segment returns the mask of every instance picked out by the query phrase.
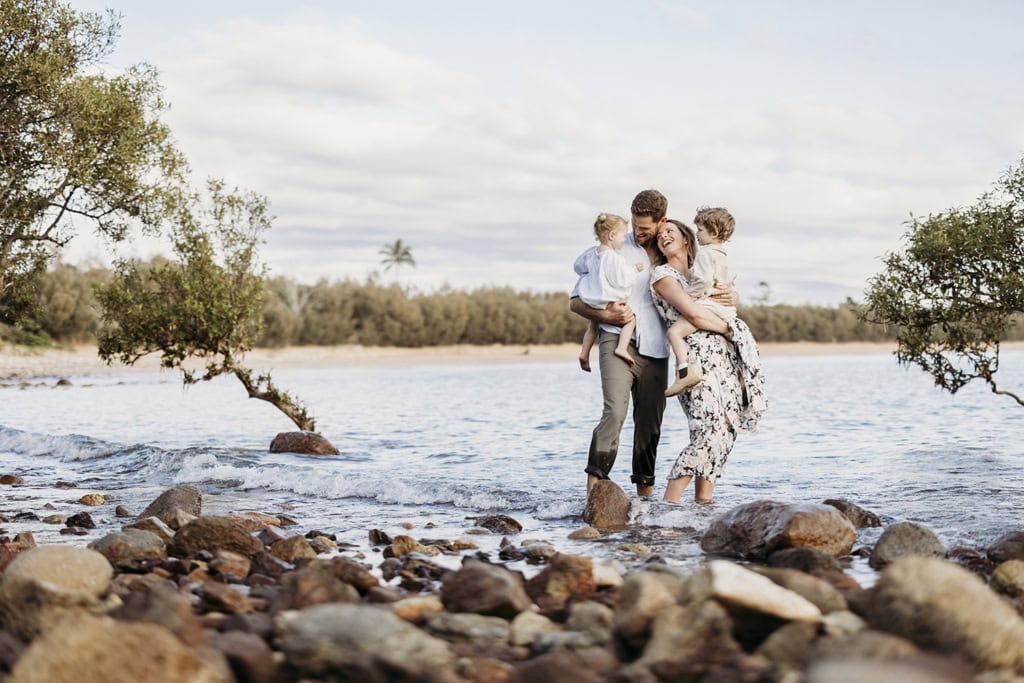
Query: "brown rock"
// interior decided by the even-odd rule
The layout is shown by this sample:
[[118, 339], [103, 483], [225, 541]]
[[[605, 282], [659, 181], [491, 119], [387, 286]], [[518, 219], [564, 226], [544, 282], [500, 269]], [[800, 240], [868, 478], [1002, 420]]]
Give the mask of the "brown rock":
[[227, 550], [221, 549], [216, 551], [214, 559], [209, 563], [209, 568], [218, 575], [223, 577], [229, 581], [242, 581], [249, 575], [252, 564], [251, 560], [243, 555]]
[[22, 549], [29, 549], [37, 547], [37, 544], [31, 531], [24, 531], [15, 535], [14, 542], [19, 545]]
[[815, 504], [796, 505], [765, 500], [761, 500], [736, 507], [715, 519], [701, 540], [701, 547], [706, 553], [754, 558], [763, 558], [777, 550], [792, 547], [810, 547], [835, 556], [845, 555], [849, 553], [856, 538], [856, 532], [851, 522], [833, 506]]
[[844, 499], [826, 499], [822, 504], [833, 506], [845, 515], [857, 529], [881, 527], [881, 521], [878, 515]]
[[9, 474], [5, 474], [0, 477], [0, 484], [5, 485], [20, 485], [24, 484], [24, 479], [17, 475]]
[[591, 526], [587, 526], [580, 529], [575, 530], [568, 535], [568, 538], [574, 540], [594, 540], [602, 537], [603, 533]]
[[628, 495], [614, 482], [610, 480], [598, 480], [592, 487], [588, 493], [586, 505], [583, 516], [583, 520], [590, 525], [599, 529], [612, 529], [623, 528], [629, 524], [632, 502]]
[[[167, 582], [154, 582], [147, 580], [151, 575], [136, 575], [140, 578], [131, 588], [122, 605], [110, 612], [108, 616], [127, 621], [144, 621], [160, 625], [176, 635], [184, 644], [196, 646], [206, 643], [206, 636], [201, 620], [194, 612], [190, 600], [176, 590]], [[122, 574], [119, 578], [129, 576]]]
[[263, 545], [236, 522], [224, 517], [200, 517], [188, 523], [177, 532], [170, 549], [176, 554], [187, 557], [192, 557], [204, 550], [213, 553], [221, 549], [233, 551], [250, 558], [263, 549]]
[[426, 555], [439, 555], [441, 552], [439, 548], [431, 546], [425, 546], [409, 536], [399, 535], [393, 538], [391, 546], [393, 552], [397, 558], [410, 553], [418, 553]]
[[655, 565], [645, 570], [634, 572], [626, 576], [616, 598], [613, 626], [620, 640], [634, 650], [640, 651], [649, 638], [651, 625], [656, 616], [664, 609], [677, 603], [678, 599], [685, 595], [688, 578], [671, 568], [655, 569]]
[[556, 554], [543, 570], [526, 583], [526, 593], [543, 609], [552, 609], [562, 607], [572, 596], [585, 596], [596, 592], [596, 585], [594, 580], [592, 560], [588, 557], [563, 554]]
[[530, 660], [524, 663], [517, 665], [509, 678], [507, 683], [565, 683], [570, 681], [574, 683], [600, 683], [607, 678], [589, 668], [585, 659], [579, 655], [568, 651], [560, 650]]
[[518, 521], [511, 517], [504, 515], [489, 515], [476, 520], [476, 525], [497, 534], [516, 534], [522, 532], [522, 525]]
[[392, 609], [397, 616], [408, 622], [419, 625], [424, 623], [429, 616], [443, 612], [444, 606], [439, 596], [435, 595], [415, 596], [398, 600], [390, 603]]
[[269, 526], [273, 527], [277, 527], [281, 526], [280, 520], [277, 516], [256, 512], [245, 512], [228, 517], [237, 522], [251, 532], [257, 532]]
[[293, 536], [275, 542], [270, 548], [270, 553], [277, 558], [290, 563], [295, 564], [297, 560], [302, 558], [309, 559], [315, 559], [316, 553], [311, 547], [308, 541], [303, 536]]
[[445, 576], [442, 581], [441, 598], [446, 609], [452, 612], [468, 612], [511, 619], [531, 605], [530, 599], [524, 589], [523, 578], [520, 573], [511, 571], [502, 566], [489, 564], [472, 558], [465, 558], [460, 569]]
[[311, 566], [286, 573], [281, 579], [279, 592], [272, 605], [272, 610], [275, 614], [285, 610], [300, 610], [313, 605], [338, 602], [359, 603], [360, 597], [355, 588], [342, 582], [320, 567]]
[[254, 611], [253, 603], [247, 595], [228, 584], [210, 581], [203, 584], [201, 596], [205, 605], [210, 608], [231, 613], [246, 613]]
[[230, 631], [223, 633], [214, 633], [210, 639], [210, 645], [225, 655], [238, 681], [245, 683], [271, 683], [276, 680], [278, 667], [270, 648], [262, 638], [255, 634], [238, 631]]
[[338, 579], [356, 588], [360, 594], [365, 595], [373, 588], [379, 586], [379, 581], [370, 570], [348, 557], [339, 556], [331, 559], [322, 564], [323, 568]]
[[1024, 596], [1024, 560], [1009, 560], [999, 565], [994, 571], [991, 578], [992, 586], [1000, 592], [1012, 598], [1019, 598]]
[[317, 433], [305, 431], [297, 432], [283, 432], [276, 435], [269, 447], [269, 452], [276, 453], [292, 453], [312, 455], [337, 455], [341, 453], [326, 438]]
[[268, 552], [261, 550], [252, 557], [251, 574], [259, 574], [273, 578], [278, 578], [287, 571], [293, 569], [292, 565], [273, 556]]
[[684, 680], [700, 680], [701, 675], [711, 671], [742, 652], [739, 645], [731, 635], [733, 627], [732, 621], [723, 607], [713, 600], [705, 600], [686, 607], [672, 605], [661, 611], [653, 622], [651, 635], [638, 662], [645, 665], [663, 681]]
[[83, 504], [89, 506], [99, 506], [105, 504], [105, 498], [100, 494], [94, 493], [84, 495], [78, 500]]
[[153, 516], [157, 517], [173, 528], [177, 528], [166, 519], [165, 515], [173, 510], [177, 509], [197, 517], [201, 515], [201, 493], [197, 488], [187, 485], [180, 485], [165, 491], [159, 496], [139, 515], [139, 519]]

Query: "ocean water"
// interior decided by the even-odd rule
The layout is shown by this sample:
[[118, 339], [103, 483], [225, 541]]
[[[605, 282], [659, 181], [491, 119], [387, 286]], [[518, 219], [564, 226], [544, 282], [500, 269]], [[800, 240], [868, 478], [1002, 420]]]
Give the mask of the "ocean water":
[[[568, 540], [568, 533], [583, 526], [586, 451], [601, 405], [599, 375], [582, 373], [574, 363], [469, 364], [275, 371], [277, 383], [301, 397], [318, 418], [318, 429], [343, 452], [334, 459], [266, 452], [274, 434], [294, 427], [269, 404], [249, 399], [236, 379], [225, 377], [186, 389], [171, 372], [73, 378], [71, 387], [55, 387], [55, 377], [30, 387], [0, 389], [0, 472], [22, 475], [25, 485], [0, 489], [4, 533], [31, 530], [39, 543], [81, 543], [120, 527], [112, 511], [118, 503], [138, 513], [160, 492], [175, 484], [193, 484], [204, 492], [204, 513], [286, 512], [301, 524], [295, 531], [323, 530], [370, 553], [366, 533], [373, 528], [425, 538], [459, 538], [484, 514], [508, 514], [523, 523], [522, 539], [548, 540], [561, 550], [634, 565], [645, 559], [639, 543], [669, 563], [692, 566], [703, 557], [696, 540], [713, 518], [736, 505], [760, 499], [803, 503], [843, 497], [879, 514], [885, 523], [910, 520], [930, 527], [949, 546], [983, 547], [1004, 532], [1024, 528], [1024, 408], [978, 384], [951, 396], [937, 389], [922, 370], [899, 367], [891, 355], [765, 356], [770, 408], [756, 433], [738, 440], [711, 507], [693, 504], [691, 487], [680, 506], [637, 500], [633, 527], [594, 542]], [[671, 464], [688, 439], [685, 419], [676, 402], [666, 409], [658, 466], [658, 497]], [[86, 539], [59, 535], [59, 527], [14, 517], [23, 512], [72, 514], [87, 509], [99, 525]], [[1012, 391], [1024, 388], [1024, 352], [1004, 352], [998, 378]], [[623, 449], [611, 477], [629, 492], [629, 448]], [[102, 492], [110, 501], [100, 508], [85, 508], [77, 499], [86, 492]], [[495, 553], [501, 536], [469, 536], [484, 552]], [[866, 584], [874, 578], [863, 559], [848, 570]], [[861, 530], [858, 545], [871, 545], [881, 532]], [[77, 483], [75, 489], [55, 488], [57, 480]], [[632, 443], [628, 419], [621, 443]]]

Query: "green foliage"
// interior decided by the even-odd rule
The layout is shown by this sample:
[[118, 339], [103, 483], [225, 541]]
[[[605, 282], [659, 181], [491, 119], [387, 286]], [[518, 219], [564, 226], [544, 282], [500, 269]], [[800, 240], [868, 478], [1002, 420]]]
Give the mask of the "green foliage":
[[886, 255], [884, 271], [869, 282], [864, 320], [897, 326], [897, 358], [901, 363], [918, 365], [933, 376], [937, 385], [953, 394], [973, 379], [984, 380], [995, 394], [1007, 395], [1024, 406], [1022, 397], [998, 387], [995, 378], [999, 363], [999, 344], [1024, 310], [1024, 157], [998, 180], [993, 189], [981, 196], [973, 207], [951, 209], [922, 219], [912, 218], [905, 236], [906, 250]]
[[185, 166], [159, 116], [165, 107], [154, 68], [139, 64], [116, 77], [101, 76], [95, 69], [113, 48], [120, 27], [116, 15], [79, 12], [60, 0], [0, 0], [0, 322], [11, 324], [21, 320], [40, 297], [34, 286], [54, 254], [86, 226], [112, 241], [125, 238], [132, 226], [154, 231], [163, 223], [178, 195]]
[[398, 268], [404, 265], [417, 266], [412, 255], [411, 247], [406, 244], [399, 238], [393, 243], [386, 244], [379, 252], [382, 257], [381, 264], [383, 265], [385, 272], [393, 268]]
[[[225, 374], [233, 374], [242, 382], [251, 397], [269, 401], [287, 415], [301, 429], [312, 431], [316, 425], [303, 406], [273, 385], [268, 374], [253, 379], [251, 371], [239, 364], [244, 353], [251, 349], [260, 332], [262, 319], [263, 268], [257, 262], [257, 247], [271, 223], [266, 198], [253, 193], [227, 192], [220, 181], [209, 181], [207, 201], [195, 197], [178, 207], [173, 234], [174, 261], [158, 260], [145, 265], [129, 260], [119, 261], [111, 282], [96, 289], [103, 314], [103, 325], [99, 337], [99, 354], [109, 362], [115, 358], [128, 365], [150, 353], [160, 353], [162, 367], [182, 370], [186, 385]], [[185, 362], [195, 359], [205, 362], [205, 374], [200, 375]]]

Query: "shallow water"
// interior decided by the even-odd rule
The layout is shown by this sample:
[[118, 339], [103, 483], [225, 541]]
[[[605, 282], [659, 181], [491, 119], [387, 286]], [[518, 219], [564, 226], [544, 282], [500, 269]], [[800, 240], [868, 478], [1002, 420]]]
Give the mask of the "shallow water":
[[[969, 386], [954, 397], [937, 390], [923, 371], [900, 368], [889, 355], [765, 357], [770, 408], [757, 433], [739, 440], [710, 507], [687, 500], [679, 507], [641, 500], [635, 509], [636, 526], [597, 543], [567, 540], [567, 533], [582, 526], [586, 452], [601, 406], [599, 379], [566, 362], [275, 371], [275, 380], [309, 404], [323, 433], [343, 452], [340, 458], [321, 458], [265, 452], [276, 432], [293, 430], [291, 423], [268, 404], [247, 399], [240, 385], [230, 377], [185, 389], [173, 372], [75, 378], [71, 387], [38, 386], [0, 389], [0, 473], [13, 472], [25, 478], [25, 486], [4, 489], [0, 511], [9, 518], [20, 512], [73, 514], [85, 508], [76, 501], [84, 492], [101, 491], [111, 503], [91, 511], [99, 526], [86, 540], [119, 527], [112, 508], [120, 503], [137, 512], [169, 485], [189, 483], [203, 490], [206, 512], [274, 511], [285, 505], [305, 530], [317, 528], [365, 548], [369, 528], [430, 538], [459, 538], [480, 514], [507, 513], [524, 524], [522, 538], [547, 539], [562, 550], [637, 563], [638, 556], [617, 546], [640, 542], [668, 561], [688, 566], [702, 556], [694, 540], [715, 516], [737, 504], [764, 498], [799, 503], [843, 497], [880, 514], [885, 522], [909, 520], [929, 526], [947, 544], [980, 547], [1007, 531], [1021, 528], [1024, 408], [979, 386]], [[658, 465], [659, 489], [688, 435], [683, 414], [673, 402], [667, 409]], [[7, 533], [31, 529], [39, 542], [82, 542], [36, 520], [15, 520], [2, 525]], [[1010, 389], [1024, 387], [1024, 352], [1003, 353], [999, 378]], [[629, 491], [629, 452], [624, 449], [611, 476]], [[472, 536], [484, 551], [494, 552], [501, 537]], [[850, 571], [867, 584], [874, 578], [861, 560]], [[873, 543], [880, 530], [864, 530], [858, 542]], [[54, 489], [57, 479], [78, 483], [78, 489]], [[621, 443], [632, 443], [628, 420]], [[405, 521], [416, 525], [411, 532], [397, 526]]]

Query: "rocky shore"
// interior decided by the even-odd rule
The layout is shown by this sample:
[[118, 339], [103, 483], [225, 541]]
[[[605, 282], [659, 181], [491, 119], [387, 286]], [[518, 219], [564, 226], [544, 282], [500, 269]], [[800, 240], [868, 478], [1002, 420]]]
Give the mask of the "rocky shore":
[[[203, 516], [201, 492], [187, 485], [166, 491], [138, 515], [118, 507], [125, 526], [87, 544], [37, 546], [30, 531], [0, 539], [0, 680], [10, 683], [172, 682], [249, 683], [336, 681], [461, 683], [724, 682], [831, 683], [865, 681], [1010, 683], [1024, 680], [1024, 531], [1008, 534], [985, 548], [946, 548], [929, 529], [910, 523], [891, 524], [872, 547], [856, 547], [856, 528], [880, 525], [878, 516], [842, 499], [810, 504], [759, 501], [734, 508], [717, 517], [700, 540], [707, 560], [695, 571], [683, 571], [652, 557], [630, 567], [557, 552], [547, 540], [524, 538], [517, 520], [499, 515], [479, 518], [463, 537], [447, 540], [366, 529], [366, 548], [340, 546], [330, 531], [303, 528], [287, 515], [250, 512], [229, 516]], [[591, 494], [577, 538], [595, 538], [629, 523], [630, 498], [611, 482], [602, 482]], [[854, 554], [866, 555], [880, 577], [868, 589], [843, 572]], [[88, 511], [63, 519], [42, 519], [78, 535], [93, 522]], [[471, 539], [484, 532], [503, 536], [498, 553], [482, 552]], [[506, 565], [525, 561], [538, 569], [530, 578]], [[445, 568], [438, 557], [460, 557], [458, 569]], [[82, 505], [105, 511], [103, 498], [83, 500]]]

